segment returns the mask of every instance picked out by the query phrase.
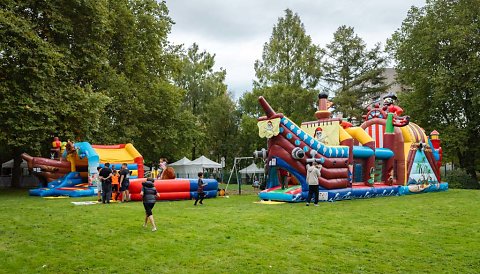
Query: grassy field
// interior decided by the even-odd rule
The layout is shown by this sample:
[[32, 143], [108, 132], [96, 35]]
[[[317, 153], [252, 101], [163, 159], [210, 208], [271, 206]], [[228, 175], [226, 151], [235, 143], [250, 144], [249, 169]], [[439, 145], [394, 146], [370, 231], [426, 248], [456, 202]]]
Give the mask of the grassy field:
[[142, 204], [138, 202], [104, 205], [74, 206], [71, 201], [93, 200], [92, 198], [72, 199], [46, 199], [28, 196], [25, 190], [1, 190], [0, 195], [0, 257], [2, 261], [0, 271], [6, 273], [157, 273], [161, 272], [180, 273], [308, 273], [318, 272], [349, 273], [478, 273], [480, 269], [480, 191], [455, 190], [439, 193], [326, 203], [322, 203], [320, 207], [306, 207], [302, 204], [285, 204], [269, 205], [253, 203], [259, 200], [255, 195], [232, 195], [228, 198], [208, 199], [203, 207], [193, 207], [193, 201], [158, 202], [153, 211], [160, 230], [153, 232], [142, 227], [144, 213]]

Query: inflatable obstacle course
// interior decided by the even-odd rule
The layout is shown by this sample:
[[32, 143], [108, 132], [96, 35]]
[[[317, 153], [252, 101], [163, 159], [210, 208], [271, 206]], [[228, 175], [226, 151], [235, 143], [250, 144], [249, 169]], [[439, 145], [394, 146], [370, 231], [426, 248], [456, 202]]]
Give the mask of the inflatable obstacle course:
[[[366, 198], [448, 190], [448, 184], [441, 182], [440, 171], [442, 151], [438, 132], [434, 131], [429, 139], [422, 128], [410, 121], [410, 116], [401, 116], [403, 109], [393, 105], [392, 95], [385, 96], [384, 105], [374, 104], [364, 116], [364, 121], [359, 127], [355, 127], [339, 118], [332, 118], [327, 108], [327, 95], [320, 94], [316, 115], [317, 121], [303, 122], [300, 127], [280, 113], [276, 113], [262, 96], [258, 99], [267, 116], [258, 118], [259, 137], [268, 138], [268, 147], [265, 154], [257, 152], [253, 155], [262, 155], [267, 165], [267, 189], [259, 193], [260, 199], [296, 202], [305, 200], [308, 193], [308, 186], [306, 180], [306, 164], [315, 161], [322, 164], [321, 176], [319, 179], [320, 199], [324, 201], [332, 201], [357, 198]], [[299, 183], [295, 186], [291, 185], [285, 189], [279, 188], [286, 172], [296, 180], [287, 180]]]

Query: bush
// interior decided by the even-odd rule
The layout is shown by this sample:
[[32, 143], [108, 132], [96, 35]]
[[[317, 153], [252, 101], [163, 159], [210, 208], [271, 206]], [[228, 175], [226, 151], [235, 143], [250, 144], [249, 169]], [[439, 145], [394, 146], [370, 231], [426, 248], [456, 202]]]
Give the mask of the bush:
[[479, 189], [480, 187], [479, 183], [474, 180], [464, 169], [456, 169], [447, 173], [445, 179], [449, 184], [449, 188], [464, 189]]

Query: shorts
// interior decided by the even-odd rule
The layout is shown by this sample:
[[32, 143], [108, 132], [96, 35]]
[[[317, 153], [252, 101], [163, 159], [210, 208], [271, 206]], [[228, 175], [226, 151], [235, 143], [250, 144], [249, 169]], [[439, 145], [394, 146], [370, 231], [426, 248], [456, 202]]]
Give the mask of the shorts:
[[101, 193], [102, 191], [102, 183], [99, 181], [96, 183], [97, 193]]
[[129, 186], [129, 182], [125, 182], [127, 183], [123, 183], [120, 188], [120, 191], [124, 191], [128, 190]]
[[145, 209], [146, 215], [147, 217], [152, 215], [152, 210], [155, 205], [155, 203], [146, 203], [144, 202], [143, 204]]

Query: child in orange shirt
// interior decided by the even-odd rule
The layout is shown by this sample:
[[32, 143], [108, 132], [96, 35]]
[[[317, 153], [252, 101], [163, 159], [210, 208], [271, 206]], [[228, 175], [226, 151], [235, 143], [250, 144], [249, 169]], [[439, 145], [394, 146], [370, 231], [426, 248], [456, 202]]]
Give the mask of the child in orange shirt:
[[113, 200], [117, 201], [119, 197], [120, 193], [119, 178], [120, 177], [118, 172], [117, 170], [113, 170], [113, 176], [111, 177], [112, 181], [112, 186]]

